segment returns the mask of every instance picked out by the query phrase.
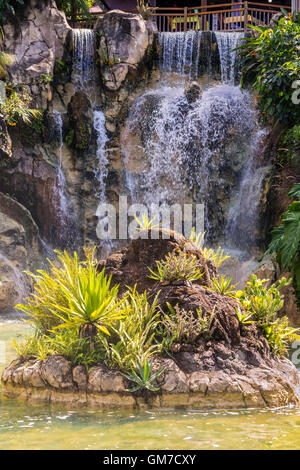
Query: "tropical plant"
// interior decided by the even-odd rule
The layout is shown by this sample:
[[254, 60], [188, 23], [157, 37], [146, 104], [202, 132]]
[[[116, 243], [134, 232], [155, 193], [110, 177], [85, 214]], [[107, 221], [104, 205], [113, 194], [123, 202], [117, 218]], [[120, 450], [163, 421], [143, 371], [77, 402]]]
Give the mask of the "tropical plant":
[[164, 372], [164, 368], [159, 369], [157, 372], [153, 373], [153, 359], [149, 362], [145, 359], [143, 363], [138, 362], [136, 371], [131, 365], [131, 374], [123, 374], [128, 380], [136, 384], [131, 388], [127, 390], [130, 392], [134, 392], [140, 390], [146, 389], [152, 391], [157, 391], [160, 389], [153, 385], [156, 379]]
[[292, 328], [288, 326], [289, 322], [288, 318], [285, 316], [278, 319], [272, 323], [269, 323], [263, 326], [263, 331], [273, 353], [281, 356], [285, 355], [288, 351], [288, 345], [299, 338], [297, 334], [300, 328]]
[[236, 295], [236, 291], [234, 290], [238, 283], [237, 283], [233, 285], [231, 284], [232, 278], [233, 277], [231, 277], [227, 279], [222, 275], [221, 274], [220, 281], [218, 278], [214, 277], [212, 279], [212, 286], [210, 287], [205, 287], [208, 289], [216, 292], [222, 295], [223, 295], [234, 298]]
[[137, 10], [144, 20], [148, 20], [151, 16], [152, 10], [153, 12], [153, 7], [150, 6], [148, 1], [146, 0], [137, 0]]
[[294, 125], [294, 126], [286, 130], [282, 135], [279, 148], [278, 147], [277, 159], [279, 163], [283, 164], [287, 162], [291, 162], [297, 164], [300, 157], [300, 125]]
[[7, 67], [12, 66], [14, 63], [15, 59], [14, 55], [6, 53], [2, 51], [0, 51], [0, 80], [3, 80], [7, 78]]
[[34, 120], [42, 115], [41, 111], [36, 109], [32, 109], [28, 107], [31, 101], [31, 99], [28, 93], [24, 87], [20, 92], [14, 91], [11, 87], [7, 87], [8, 94], [6, 98], [5, 102], [0, 104], [0, 108], [3, 114], [5, 121], [11, 126], [15, 126], [19, 123], [22, 122], [26, 124], [30, 124]]
[[161, 224], [162, 223], [158, 223], [154, 225], [154, 220], [155, 220], [157, 216], [155, 216], [151, 219], [150, 219], [148, 214], [143, 212], [139, 219], [136, 215], [134, 217], [137, 222], [139, 226], [139, 227], [136, 229], [140, 231], [145, 230], [150, 230], [154, 228], [158, 228]]
[[94, 257], [94, 251], [87, 253], [87, 258], [85, 262], [81, 263], [76, 252], [72, 258], [66, 252], [62, 253], [58, 252], [59, 266], [55, 266], [53, 262], [49, 261], [51, 269], [49, 275], [45, 270], [38, 271], [37, 275], [27, 273], [35, 282], [35, 293], [27, 300], [27, 304], [18, 305], [17, 308], [25, 312], [29, 315], [31, 323], [42, 333], [46, 333], [51, 330], [70, 328], [77, 329], [80, 337], [90, 337], [92, 350], [94, 346], [94, 338], [98, 332], [109, 335], [109, 329], [113, 322], [121, 318], [127, 309], [124, 305], [124, 298], [119, 301], [117, 300], [118, 286], [110, 287], [111, 279], [105, 275], [104, 270], [98, 272]]
[[261, 327], [276, 320], [277, 314], [283, 307], [284, 300], [284, 296], [279, 293], [281, 289], [289, 284], [291, 280], [287, 281], [284, 277], [275, 284], [274, 284], [269, 288], [265, 287], [266, 280], [260, 280], [253, 274], [243, 290], [238, 291], [236, 294], [242, 305], [247, 311], [252, 313], [254, 319]]
[[290, 15], [283, 11], [283, 13], [274, 26], [249, 26], [259, 34], [248, 38], [244, 38], [244, 42], [239, 48], [243, 63], [242, 74], [242, 86], [246, 79], [253, 81], [253, 87], [258, 91], [258, 100], [265, 119], [270, 119], [279, 120], [285, 123], [295, 123], [299, 122], [300, 114], [300, 107], [293, 102], [292, 96], [295, 91], [293, 87], [294, 82], [299, 79], [300, 73], [300, 61], [299, 57], [300, 35], [300, 15]]
[[155, 337], [160, 320], [160, 317], [157, 304], [158, 300], [158, 293], [150, 304], [146, 291], [140, 295], [134, 287], [127, 292], [127, 297], [125, 301], [126, 313], [122, 319], [116, 322], [112, 329], [112, 334], [110, 338], [102, 337], [101, 340], [106, 352], [106, 363], [111, 366], [117, 365], [121, 370], [130, 370], [130, 367], [137, 368], [138, 361], [142, 363], [161, 351], [161, 345], [155, 341]]
[[278, 255], [279, 261], [282, 266], [290, 271], [294, 279], [295, 289], [299, 305], [300, 305], [300, 183], [294, 185], [292, 189], [289, 193], [289, 197], [298, 199], [290, 204], [282, 217], [281, 224], [272, 230], [272, 240], [266, 253], [268, 254], [276, 252]]
[[236, 310], [238, 319], [241, 324], [250, 324], [257, 323], [253, 320], [249, 320], [253, 317], [253, 313], [251, 312], [245, 311], [247, 312], [242, 312], [240, 307], [237, 307]]
[[229, 259], [231, 257], [227, 254], [224, 255], [224, 250], [219, 246], [216, 252], [213, 248], [208, 248], [204, 246], [204, 242], [205, 232], [201, 232], [197, 234], [195, 228], [193, 227], [189, 238], [197, 247], [202, 253], [206, 260], [211, 261], [216, 268], [219, 269], [225, 260]]
[[53, 353], [46, 339], [48, 338], [34, 334], [23, 339], [18, 341], [14, 338], [11, 339], [12, 344], [18, 355], [22, 359], [26, 359], [34, 357], [42, 360], [46, 359], [47, 356]]
[[89, 8], [93, 5], [94, 1], [95, 0], [56, 0], [57, 7], [61, 10], [65, 12], [66, 16], [71, 17], [83, 16], [86, 17], [89, 15]]
[[174, 343], [179, 343], [194, 344], [201, 334], [208, 337], [214, 313], [207, 315], [203, 315], [201, 307], [194, 312], [181, 309], [176, 305], [174, 309], [169, 303], [167, 304], [169, 312], [163, 314], [161, 325], [159, 333], [163, 340], [163, 348], [168, 352], [172, 351], [172, 347]]
[[167, 255], [166, 254], [165, 260], [160, 261], [156, 261], [157, 272], [155, 272], [149, 268], [148, 268], [151, 274], [149, 277], [150, 278], [160, 282], [168, 282], [185, 280], [186, 281], [192, 281], [200, 279], [203, 275], [203, 271], [200, 263], [196, 256], [180, 250], [175, 250]]

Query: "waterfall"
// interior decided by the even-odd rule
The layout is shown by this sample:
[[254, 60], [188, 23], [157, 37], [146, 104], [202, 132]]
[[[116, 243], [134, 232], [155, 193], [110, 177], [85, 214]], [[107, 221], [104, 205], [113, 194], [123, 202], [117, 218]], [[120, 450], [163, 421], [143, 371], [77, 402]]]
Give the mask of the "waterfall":
[[95, 78], [95, 54], [96, 50], [95, 45], [95, 31], [88, 29], [72, 29], [73, 45], [73, 83], [80, 88], [84, 87]]
[[[242, 173], [237, 195], [229, 211], [227, 223], [225, 231], [227, 245], [235, 248], [246, 249], [256, 246], [256, 232], [259, 221], [259, 206], [263, 184], [269, 168], [265, 166], [261, 167], [256, 167], [254, 157], [248, 160]], [[267, 134], [266, 129], [262, 129], [254, 134], [252, 141], [252, 155], [259, 155], [264, 149], [265, 138]]]
[[241, 40], [244, 36], [244, 34], [239, 32], [216, 32], [215, 33], [218, 45], [219, 53], [220, 57], [221, 73], [221, 78], [223, 83], [234, 84], [236, 69], [236, 62], [237, 52], [235, 49], [239, 44]]
[[259, 139], [259, 128], [256, 114], [251, 105], [251, 97], [248, 92], [241, 92], [239, 88], [223, 84], [206, 89], [201, 98], [190, 104], [185, 97], [183, 88], [163, 87], [154, 91], [149, 91], [136, 100], [131, 109], [121, 140], [122, 155], [126, 176], [127, 186], [133, 199], [149, 206], [152, 202], [159, 205], [189, 202], [192, 198], [198, 202], [203, 202], [205, 206], [205, 226], [209, 239], [214, 240], [224, 237], [227, 216], [226, 211], [238, 186], [240, 174], [248, 161], [252, 161], [255, 155], [254, 137]]
[[195, 31], [187, 31], [189, 32], [166, 33], [159, 33], [160, 67], [161, 70], [171, 72], [175, 72], [181, 75], [188, 75], [190, 79], [194, 79], [198, 77], [199, 58], [200, 54], [201, 32]]
[[65, 177], [62, 166], [62, 159], [63, 137], [63, 123], [61, 113], [57, 111], [53, 111], [53, 114], [56, 125], [56, 131], [58, 139], [59, 147], [59, 156], [58, 177], [57, 186], [58, 210], [58, 214], [60, 222], [61, 228], [66, 228], [68, 217], [69, 219], [69, 205], [65, 194], [67, 185]]

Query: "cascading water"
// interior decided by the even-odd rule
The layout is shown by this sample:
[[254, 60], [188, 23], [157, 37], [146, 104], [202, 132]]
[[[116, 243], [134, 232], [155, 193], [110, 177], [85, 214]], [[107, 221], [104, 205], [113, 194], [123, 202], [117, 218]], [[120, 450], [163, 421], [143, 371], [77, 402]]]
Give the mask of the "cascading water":
[[[100, 110], [94, 110], [94, 127], [97, 136], [96, 141], [96, 147], [97, 169], [95, 170], [95, 174], [98, 184], [98, 189], [95, 194], [99, 204], [103, 204], [107, 203], [106, 186], [106, 181], [108, 173], [108, 168], [109, 162], [107, 155], [106, 145], [109, 140], [105, 125], [105, 114]], [[102, 256], [107, 256], [110, 252], [113, 245], [112, 241], [108, 236], [102, 243]], [[98, 219], [98, 230], [105, 232], [105, 226], [107, 222], [106, 218], [101, 212], [97, 211]]]
[[160, 69], [169, 72], [175, 72], [182, 76], [184, 75], [188, 75], [190, 79], [194, 79], [198, 77], [199, 58], [200, 52], [201, 32], [193, 31], [187, 31], [189, 32], [165, 33], [159, 33], [158, 40], [159, 38], [160, 62]]
[[106, 145], [109, 139], [108, 138], [106, 129], [105, 124], [105, 117], [104, 113], [100, 110], [94, 110], [94, 128], [96, 132], [97, 136], [97, 146], [96, 155], [98, 163], [98, 167], [95, 172], [96, 178], [99, 184], [99, 190], [97, 196], [100, 202], [106, 202], [106, 181], [108, 170], [108, 165], [109, 163], [106, 152]]
[[237, 53], [236, 48], [240, 44], [241, 40], [244, 36], [244, 34], [239, 32], [216, 32], [215, 33], [218, 45], [219, 53], [220, 57], [221, 73], [221, 78], [223, 83], [234, 84], [236, 71], [236, 63]]
[[251, 106], [251, 98], [249, 94], [229, 85], [219, 85], [205, 90], [202, 96], [193, 103], [189, 103], [182, 87], [174, 88], [166, 87], [145, 93], [133, 104], [121, 141], [128, 188], [133, 200], [148, 204], [166, 204], [183, 203], [192, 199], [205, 203], [205, 223], [208, 236], [212, 241], [223, 237], [226, 223], [226, 210], [229, 205], [233, 191], [238, 185], [240, 173], [248, 161], [253, 159], [253, 139], [258, 139], [259, 131], [256, 115]]
[[82, 88], [87, 86], [95, 77], [95, 31], [88, 29], [72, 29], [73, 43], [73, 82], [77, 87]]

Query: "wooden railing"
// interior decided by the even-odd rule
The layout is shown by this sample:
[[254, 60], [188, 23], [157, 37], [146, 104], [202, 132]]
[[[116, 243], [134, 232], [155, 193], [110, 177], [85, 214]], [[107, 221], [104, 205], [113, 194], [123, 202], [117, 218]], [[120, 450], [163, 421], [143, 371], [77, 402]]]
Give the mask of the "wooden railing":
[[[271, 20], [274, 15], [280, 12], [282, 7], [290, 13], [291, 7], [247, 1], [238, 3], [228, 3], [195, 7], [175, 8], [154, 8], [151, 15], [152, 19], [157, 24], [158, 32], [184, 32], [192, 30], [199, 31], [247, 31], [248, 25], [261, 26], [269, 25]], [[75, 18], [69, 20], [70, 26], [76, 28], [92, 28], [99, 15], [106, 14], [104, 13], [91, 15], [90, 19], [81, 19]], [[135, 12], [135, 10], [130, 10], [130, 12]]]

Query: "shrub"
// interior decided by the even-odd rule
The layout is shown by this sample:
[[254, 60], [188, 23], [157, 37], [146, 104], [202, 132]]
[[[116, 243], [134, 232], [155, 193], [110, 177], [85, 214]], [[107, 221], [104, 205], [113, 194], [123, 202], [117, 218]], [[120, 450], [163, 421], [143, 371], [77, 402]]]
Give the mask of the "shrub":
[[203, 275], [202, 267], [198, 259], [193, 255], [187, 253], [183, 251], [178, 250], [173, 252], [166, 255], [165, 260], [160, 261], [156, 261], [157, 269], [157, 273], [148, 268], [151, 273], [150, 278], [160, 282], [168, 282], [184, 280], [187, 281], [191, 281], [200, 279]]
[[273, 353], [281, 356], [285, 355], [288, 351], [287, 347], [290, 343], [299, 338], [300, 337], [296, 334], [299, 330], [299, 328], [292, 328], [288, 326], [289, 324], [288, 318], [285, 316], [271, 323], [264, 325], [263, 330], [265, 336], [268, 342]]
[[[290, 282], [283, 278], [277, 284], [273, 284], [269, 289], [264, 286], [267, 280], [260, 280], [253, 274], [250, 280], [243, 291], [238, 291], [237, 296], [248, 313], [248, 316], [246, 313], [241, 317], [240, 311], [237, 312], [239, 321], [245, 323], [257, 323], [260, 327], [269, 344], [271, 349], [275, 354], [282, 355], [287, 352], [287, 344], [297, 339], [296, 333], [300, 328], [293, 329], [288, 326], [288, 319], [285, 315], [281, 318], [277, 318], [278, 311], [283, 307], [283, 295], [280, 294], [280, 290]], [[248, 321], [251, 317], [254, 321]]]
[[216, 268], [218, 270], [225, 260], [229, 259], [230, 257], [228, 254], [224, 255], [224, 250], [220, 247], [219, 246], [216, 252], [213, 248], [208, 248], [204, 247], [204, 242], [205, 232], [204, 232], [197, 234], [194, 227], [193, 227], [189, 238], [197, 247], [202, 253], [206, 260], [207, 260], [211, 261]]
[[212, 280], [213, 287], [205, 287], [209, 290], [211, 290], [223, 295], [234, 298], [236, 296], [236, 292], [234, 289], [238, 284], [231, 285], [232, 278], [231, 277], [227, 279], [222, 275], [221, 276], [220, 281], [218, 278], [214, 277]]
[[276, 319], [278, 311], [282, 309], [284, 301], [284, 296], [279, 293], [282, 288], [290, 283], [286, 278], [282, 278], [277, 284], [273, 284], [269, 289], [263, 285], [268, 281], [258, 279], [256, 275], [251, 275], [251, 277], [243, 291], [239, 291], [235, 294], [245, 309], [248, 311], [252, 312], [254, 320], [261, 326], [273, 321]]
[[122, 370], [129, 370], [132, 367], [137, 370], [138, 362], [142, 363], [161, 351], [161, 345], [155, 341], [155, 337], [160, 320], [157, 304], [158, 294], [154, 299], [151, 304], [148, 300], [146, 290], [143, 294], [139, 294], [135, 288], [129, 290], [125, 303], [126, 307], [126, 313], [122, 319], [116, 322], [112, 330], [112, 334], [111, 338], [102, 338], [101, 340], [106, 352], [106, 357], [105, 362], [110, 366], [117, 366]]
[[163, 339], [163, 347], [167, 352], [172, 351], [172, 344], [177, 343], [194, 344], [201, 334], [208, 337], [213, 317], [213, 312], [209, 315], [203, 315], [201, 309], [197, 309], [196, 312], [188, 311], [181, 309], [177, 306], [174, 309], [169, 303], [168, 305], [169, 312], [163, 315], [160, 331], [160, 334]]
[[260, 27], [252, 26], [250, 27], [260, 34], [250, 38], [245, 38], [245, 43], [239, 47], [243, 61], [242, 76], [242, 85], [246, 78], [253, 81], [253, 87], [257, 90], [259, 103], [265, 119], [278, 119], [285, 123], [294, 123], [299, 122], [300, 114], [300, 106], [293, 103], [292, 96], [295, 91], [293, 84], [300, 77], [300, 61], [299, 57], [300, 35], [300, 15], [291, 17], [290, 15], [284, 14], [273, 27]]
[[10, 87], [7, 87], [8, 94], [5, 103], [0, 104], [0, 108], [3, 114], [4, 118], [8, 125], [14, 126], [22, 122], [26, 124], [30, 124], [34, 120], [42, 115], [41, 111], [37, 109], [32, 109], [28, 107], [32, 100], [24, 86], [19, 92]]
[[153, 360], [149, 362], [145, 359], [143, 363], [138, 362], [136, 371], [131, 365], [131, 375], [123, 374], [128, 380], [137, 384], [128, 390], [130, 392], [134, 392], [139, 390], [146, 389], [152, 391], [157, 391], [160, 389], [152, 384], [164, 371], [164, 369], [161, 369], [154, 373], [152, 372], [153, 366]]

